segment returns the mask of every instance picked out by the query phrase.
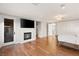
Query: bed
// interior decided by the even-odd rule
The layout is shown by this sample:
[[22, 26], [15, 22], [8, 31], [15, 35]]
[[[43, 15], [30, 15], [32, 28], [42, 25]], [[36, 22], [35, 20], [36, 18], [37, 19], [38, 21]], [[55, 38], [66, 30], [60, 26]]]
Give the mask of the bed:
[[79, 50], [79, 35], [75, 34], [60, 34], [59, 33], [58, 38], [59, 45], [61, 45], [72, 48], [77, 49]]

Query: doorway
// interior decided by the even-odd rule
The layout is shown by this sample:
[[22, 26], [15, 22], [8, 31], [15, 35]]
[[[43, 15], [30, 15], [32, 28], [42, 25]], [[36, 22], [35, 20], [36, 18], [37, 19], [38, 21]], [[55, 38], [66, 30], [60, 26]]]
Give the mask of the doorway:
[[48, 31], [47, 35], [48, 37], [51, 36], [55, 37], [56, 33], [56, 23], [48, 23], [48, 27], [46, 28], [48, 28], [47, 33]]
[[40, 34], [41, 26], [41, 22], [37, 21], [36, 22], [36, 39], [38, 39]]
[[13, 42], [14, 40], [14, 23], [13, 19], [10, 19], [4, 18], [4, 43]]

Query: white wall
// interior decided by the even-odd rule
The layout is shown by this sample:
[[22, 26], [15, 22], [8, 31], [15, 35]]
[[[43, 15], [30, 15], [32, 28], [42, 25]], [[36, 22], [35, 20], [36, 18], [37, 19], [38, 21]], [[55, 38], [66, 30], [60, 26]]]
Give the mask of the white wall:
[[3, 21], [4, 23], [4, 21], [1, 15], [0, 16], [0, 48], [3, 44], [4, 36], [4, 30], [3, 32], [4, 28], [4, 26], [3, 28], [4, 24]]
[[[48, 25], [48, 23], [46, 22], [41, 22], [41, 24], [39, 30], [39, 37], [47, 37], [47, 35], [49, 36], [57, 34], [56, 33], [56, 24], [54, 23], [52, 23]], [[47, 32], [48, 32], [49, 33], [47, 33]]]
[[[35, 28], [20, 28], [20, 18], [17, 18], [15, 21], [15, 36], [16, 42], [19, 42], [17, 43], [21, 42], [25, 42], [30, 41], [30, 40], [26, 40], [24, 41], [24, 33], [29, 32], [33, 33], [32, 34], [32, 39], [31, 40], [34, 40], [36, 39], [36, 25], [35, 27]], [[34, 23], [36, 24], [36, 22]]]
[[79, 34], [79, 20], [75, 20], [77, 21], [71, 21], [61, 22], [57, 23], [57, 33], [60, 34]]
[[[18, 43], [31, 41], [36, 39], [36, 27], [35, 25], [35, 28], [20, 28], [20, 18], [11, 16], [1, 15], [0, 16], [0, 47], [3, 46], [11, 44], [15, 44]], [[13, 19], [14, 19], [14, 30], [15, 34], [14, 37], [14, 41], [12, 41], [14, 42], [4, 43], [4, 18]], [[26, 32], [32, 32], [32, 39], [28, 40], [24, 40], [24, 33]], [[36, 21], [35, 24], [36, 25]]]
[[45, 22], [41, 22], [40, 28], [38, 29], [40, 29], [39, 32], [39, 37], [47, 37], [47, 23]]

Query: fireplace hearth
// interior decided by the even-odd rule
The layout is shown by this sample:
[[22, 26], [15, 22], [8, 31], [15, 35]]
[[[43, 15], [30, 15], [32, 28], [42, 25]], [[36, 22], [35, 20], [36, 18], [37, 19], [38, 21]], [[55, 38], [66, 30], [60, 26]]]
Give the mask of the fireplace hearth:
[[26, 32], [28, 33], [24, 33], [24, 40], [32, 39], [31, 38], [31, 32]]

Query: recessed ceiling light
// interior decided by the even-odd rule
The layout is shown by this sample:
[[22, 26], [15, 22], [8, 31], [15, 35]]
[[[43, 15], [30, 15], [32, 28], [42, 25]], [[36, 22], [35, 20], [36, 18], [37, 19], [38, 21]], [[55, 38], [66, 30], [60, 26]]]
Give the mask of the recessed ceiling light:
[[63, 20], [65, 16], [66, 15], [58, 15], [54, 17], [56, 18], [54, 19], [59, 20]]
[[65, 8], [65, 4], [61, 4], [60, 6], [63, 10]]
[[33, 5], [37, 6], [41, 3], [32, 3]]
[[53, 26], [57, 25], [55, 24], [57, 23], [52, 23]]

